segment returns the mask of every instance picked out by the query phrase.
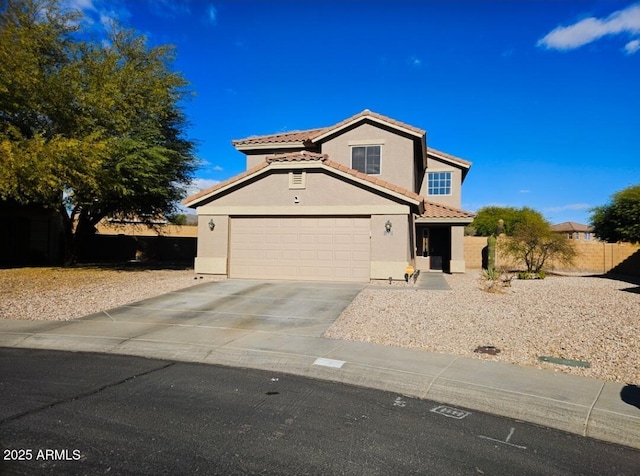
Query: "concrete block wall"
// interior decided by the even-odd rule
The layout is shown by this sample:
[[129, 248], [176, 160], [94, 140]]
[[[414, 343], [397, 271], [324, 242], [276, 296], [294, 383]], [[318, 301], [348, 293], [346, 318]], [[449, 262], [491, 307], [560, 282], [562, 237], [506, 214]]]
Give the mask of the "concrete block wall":
[[[574, 244], [577, 252], [573, 265], [568, 266], [558, 262], [550, 262], [544, 267], [548, 270], [568, 272], [595, 273], [604, 273], [614, 270], [614, 272], [624, 272], [628, 274], [635, 269], [635, 265], [640, 259], [640, 244], [620, 243], [605, 243], [596, 241], [582, 242], [577, 240]], [[468, 269], [482, 269], [482, 249], [487, 245], [487, 237], [465, 236], [464, 241], [466, 265]], [[517, 268], [517, 263], [511, 263], [498, 253], [497, 260], [497, 267], [509, 267], [513, 265]]]

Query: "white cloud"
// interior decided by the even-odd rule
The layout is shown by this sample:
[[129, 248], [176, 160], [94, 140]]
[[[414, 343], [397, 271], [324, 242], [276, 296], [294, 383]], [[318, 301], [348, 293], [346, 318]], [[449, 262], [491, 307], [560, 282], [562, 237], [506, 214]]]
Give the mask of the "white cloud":
[[211, 24], [215, 25], [217, 22], [217, 10], [214, 5], [210, 5], [207, 11], [209, 20]]
[[196, 178], [188, 185], [187, 190], [191, 193], [196, 193], [199, 191], [204, 190], [220, 183], [220, 181], [211, 179]]
[[68, 0], [66, 3], [67, 7], [71, 9], [84, 11], [91, 10], [96, 11], [93, 0]]
[[549, 212], [560, 212], [570, 210], [575, 210], [573, 211], [582, 210], [586, 210], [592, 208], [592, 206], [588, 204], [582, 203], [576, 203], [570, 204], [560, 206], [552, 207], [548, 207], [543, 210]]
[[410, 56], [408, 59], [409, 66], [410, 65], [414, 67], [420, 67], [422, 64], [422, 60], [419, 58], [415, 56]]
[[224, 170], [223, 167], [219, 166], [220, 165], [216, 165], [212, 167], [212, 170], [217, 171], [222, 171]]
[[80, 11], [83, 15], [81, 21], [87, 28], [102, 36], [114, 23], [125, 23], [132, 16], [124, 2], [118, 1], [96, 0], [65, 0], [62, 4], [66, 9]]
[[523, 189], [518, 191], [520, 192], [518, 193], [527, 194], [525, 193], [530, 193], [530, 190], [528, 189]]
[[626, 44], [624, 48], [627, 55], [630, 55], [635, 53], [640, 50], [640, 40], [636, 39], [631, 41]]
[[554, 29], [537, 42], [537, 46], [542, 46], [548, 49], [568, 50], [577, 48], [597, 40], [607, 35], [612, 35], [624, 33], [631, 34], [640, 34], [640, 4], [637, 3], [626, 8], [615, 12], [603, 19], [590, 17], [568, 26], [561, 26]]

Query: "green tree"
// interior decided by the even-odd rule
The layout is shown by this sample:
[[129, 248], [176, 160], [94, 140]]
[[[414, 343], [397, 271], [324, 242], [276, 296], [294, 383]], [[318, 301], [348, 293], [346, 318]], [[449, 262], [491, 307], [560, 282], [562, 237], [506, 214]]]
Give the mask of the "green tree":
[[183, 135], [188, 122], [179, 104], [189, 96], [186, 79], [171, 70], [175, 50], [169, 46], [148, 48], [145, 38], [114, 24], [103, 42], [92, 38], [81, 27], [81, 12], [63, 11], [58, 0], [0, 0], [2, 7], [0, 14], [0, 199], [12, 199], [24, 204], [35, 203], [59, 210], [64, 219], [70, 259], [79, 250], [82, 239], [95, 232], [95, 225], [105, 217], [151, 219], [174, 212], [177, 201], [184, 195], [183, 187], [192, 177], [197, 165], [194, 154], [194, 143]]
[[520, 208], [508, 207], [489, 206], [482, 208], [478, 211], [474, 220], [469, 226], [475, 229], [475, 234], [479, 236], [490, 236], [496, 233], [497, 226], [500, 219], [504, 220], [503, 232], [508, 235], [512, 235], [517, 225], [530, 219], [537, 219], [544, 220], [543, 216], [535, 210], [527, 207]]
[[640, 184], [638, 184], [624, 189], [614, 194], [609, 204], [593, 208], [590, 221], [594, 229], [594, 233], [599, 239], [610, 242], [625, 241], [635, 243], [640, 242]]
[[504, 253], [518, 261], [524, 262], [527, 272], [534, 273], [540, 272], [549, 260], [557, 260], [563, 263], [570, 264], [577, 255], [572, 243], [565, 234], [552, 232], [549, 223], [541, 216], [537, 216], [529, 213], [524, 219], [516, 224], [511, 237], [502, 243], [502, 249]]
[[170, 224], [182, 226], [187, 224], [187, 218], [186, 214], [178, 213], [167, 216], [167, 218]]

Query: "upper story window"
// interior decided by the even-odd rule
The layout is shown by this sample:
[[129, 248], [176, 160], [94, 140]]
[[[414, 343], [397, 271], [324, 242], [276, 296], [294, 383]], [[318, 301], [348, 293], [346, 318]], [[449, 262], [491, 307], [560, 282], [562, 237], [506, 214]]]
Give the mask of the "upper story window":
[[373, 175], [379, 175], [381, 168], [381, 146], [377, 145], [375, 146], [356, 146], [352, 147], [352, 168], [363, 173]]
[[451, 195], [451, 180], [452, 172], [429, 172], [428, 175], [428, 195]]

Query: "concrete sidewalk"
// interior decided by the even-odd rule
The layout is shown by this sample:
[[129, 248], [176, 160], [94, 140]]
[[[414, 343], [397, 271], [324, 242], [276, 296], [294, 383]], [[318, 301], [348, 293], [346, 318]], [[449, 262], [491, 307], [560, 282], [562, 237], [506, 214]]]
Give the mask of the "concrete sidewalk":
[[[335, 285], [330, 298], [318, 291], [317, 284], [292, 290], [283, 286], [275, 297], [272, 288], [262, 288], [254, 282], [250, 299], [242, 295], [242, 283], [229, 280], [223, 289], [218, 283], [208, 283], [72, 321], [22, 321], [0, 320], [0, 346], [10, 347], [110, 353], [269, 370], [341, 382], [385, 390], [522, 420], [640, 449], [640, 399], [637, 388], [571, 375], [475, 359], [350, 341], [325, 339], [322, 333], [363, 286], [346, 284]], [[306, 316], [303, 311], [311, 306], [313, 316]], [[217, 292], [215, 305], [210, 301]]]

